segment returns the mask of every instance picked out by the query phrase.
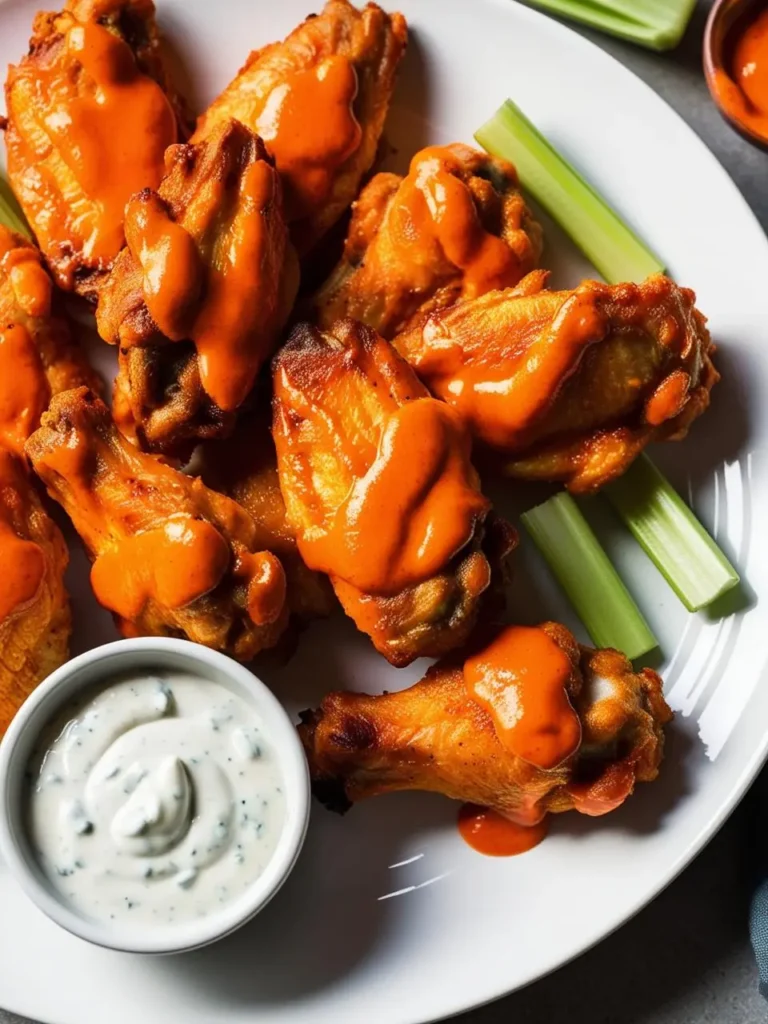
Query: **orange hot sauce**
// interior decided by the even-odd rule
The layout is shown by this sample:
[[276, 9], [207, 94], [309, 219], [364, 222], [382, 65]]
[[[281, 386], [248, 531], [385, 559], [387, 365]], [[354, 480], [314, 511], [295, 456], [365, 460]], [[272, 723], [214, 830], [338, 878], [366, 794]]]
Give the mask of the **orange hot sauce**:
[[512, 856], [524, 853], [541, 843], [548, 833], [548, 818], [544, 817], [538, 823], [531, 825], [523, 825], [506, 818], [492, 810], [472, 804], [463, 804], [459, 812], [458, 826], [461, 836], [474, 850], [488, 856]]
[[425, 241], [431, 239], [438, 244], [446, 259], [463, 272], [462, 298], [473, 298], [494, 289], [501, 289], [516, 283], [519, 277], [519, 265], [515, 254], [503, 240], [486, 231], [479, 217], [471, 191], [460, 176], [462, 169], [461, 161], [445, 147], [433, 146], [418, 153], [411, 162], [409, 172], [398, 193], [390, 215], [392, 230], [404, 255], [404, 261], [418, 266], [424, 252]]
[[753, 134], [768, 143], [768, 9], [764, 9], [751, 20], [738, 19], [728, 34], [724, 51], [725, 59], [708, 69], [709, 84], [719, 104], [728, 117], [749, 134]]
[[38, 350], [25, 327], [15, 324], [7, 327], [0, 327], [0, 443], [18, 454], [23, 454], [24, 443], [39, 424], [40, 417], [47, 407], [51, 396], [50, 389]]
[[163, 526], [123, 539], [117, 547], [99, 556], [92, 566], [91, 581], [95, 595], [100, 603], [124, 619], [133, 620], [139, 616], [149, 600], [153, 599], [170, 608], [182, 608], [215, 588], [227, 570], [230, 558], [230, 547], [215, 527], [205, 521], [182, 518], [170, 521]]
[[506, 629], [479, 653], [467, 659], [464, 666], [464, 677], [470, 696], [491, 715], [499, 741], [514, 755], [543, 770], [554, 769], [578, 749], [581, 739], [581, 723], [569, 700], [566, 686], [572, 673], [572, 666], [568, 657], [541, 627], [512, 626]]
[[268, 98], [256, 124], [256, 130], [273, 156], [284, 183], [286, 216], [289, 223], [316, 212], [329, 197], [338, 168], [358, 149], [362, 136], [362, 129], [355, 116], [353, 106], [358, 86], [356, 69], [347, 58], [335, 54], [314, 68], [286, 73]]
[[383, 432], [378, 455], [367, 472], [356, 483], [326, 529], [315, 536], [300, 536], [299, 551], [309, 567], [335, 576], [368, 593], [390, 595], [435, 576], [472, 537], [477, 520], [485, 515], [490, 504], [479, 490], [479, 482], [470, 461], [470, 440], [456, 412], [434, 398], [421, 398], [404, 405], [392, 415]]

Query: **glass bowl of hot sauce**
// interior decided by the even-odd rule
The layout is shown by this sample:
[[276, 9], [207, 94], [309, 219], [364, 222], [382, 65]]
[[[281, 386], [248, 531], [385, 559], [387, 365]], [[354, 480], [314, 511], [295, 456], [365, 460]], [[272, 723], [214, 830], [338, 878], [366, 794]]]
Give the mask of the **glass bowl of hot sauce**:
[[768, 151], [768, 0], [715, 0], [705, 29], [703, 58], [705, 74], [710, 92], [721, 114], [747, 140]]

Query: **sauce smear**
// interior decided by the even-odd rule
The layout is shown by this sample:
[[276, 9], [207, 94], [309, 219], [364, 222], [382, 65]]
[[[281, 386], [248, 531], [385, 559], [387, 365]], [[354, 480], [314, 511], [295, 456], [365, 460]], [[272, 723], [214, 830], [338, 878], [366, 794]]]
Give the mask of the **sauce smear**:
[[466, 843], [478, 852], [488, 856], [512, 856], [524, 853], [541, 843], [548, 833], [548, 818], [544, 817], [540, 822], [532, 825], [523, 825], [512, 821], [490, 809], [469, 803], [462, 805], [459, 812], [458, 823], [459, 832]]
[[569, 700], [566, 687], [573, 670], [570, 660], [565, 653], [541, 627], [512, 626], [506, 629], [479, 653], [468, 658], [464, 666], [464, 678], [470, 697], [491, 714], [499, 741], [514, 755], [539, 768], [550, 771], [578, 750], [581, 739], [581, 723]]
[[307, 566], [339, 578], [368, 593], [393, 594], [429, 578], [444, 569], [449, 560], [472, 538], [477, 520], [485, 515], [490, 504], [480, 492], [478, 481], [470, 460], [470, 440], [458, 416], [447, 405], [432, 398], [420, 398], [401, 407], [391, 417], [383, 432], [378, 454], [365, 475], [358, 479], [326, 530], [315, 536], [300, 536], [299, 549]]
[[157, 528], [123, 539], [116, 548], [99, 556], [92, 566], [91, 581], [95, 595], [100, 603], [123, 618], [130, 620], [138, 618], [150, 598], [169, 608], [182, 608], [215, 588], [228, 568], [230, 556], [229, 546], [215, 527], [204, 521], [180, 518]]
[[358, 86], [356, 69], [347, 58], [335, 54], [323, 61], [314, 68], [288, 73], [267, 99], [256, 125], [256, 130], [275, 159], [285, 186], [286, 219], [290, 222], [311, 215], [330, 197], [337, 170], [359, 147], [363, 132], [352, 110]]

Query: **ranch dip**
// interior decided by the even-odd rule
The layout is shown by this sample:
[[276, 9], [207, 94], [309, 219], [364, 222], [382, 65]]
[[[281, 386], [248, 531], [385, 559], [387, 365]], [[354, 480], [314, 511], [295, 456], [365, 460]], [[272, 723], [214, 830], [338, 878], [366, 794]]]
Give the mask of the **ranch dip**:
[[122, 677], [70, 704], [46, 730], [29, 764], [29, 836], [34, 853], [54, 888], [80, 914], [102, 922], [175, 923], [202, 918], [235, 899], [261, 875], [275, 851], [287, 813], [279, 764], [255, 709], [224, 686], [190, 674], [169, 672]]

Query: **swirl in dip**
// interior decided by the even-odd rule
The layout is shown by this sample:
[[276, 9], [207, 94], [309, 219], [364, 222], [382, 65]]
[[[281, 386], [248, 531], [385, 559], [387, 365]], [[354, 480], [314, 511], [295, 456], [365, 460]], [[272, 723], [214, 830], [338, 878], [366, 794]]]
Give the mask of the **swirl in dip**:
[[225, 686], [181, 671], [125, 676], [69, 704], [45, 731], [29, 763], [29, 838], [43, 871], [58, 894], [82, 915], [104, 922], [175, 923], [199, 919], [235, 899], [263, 873], [275, 850], [287, 815], [280, 767], [255, 709]]

